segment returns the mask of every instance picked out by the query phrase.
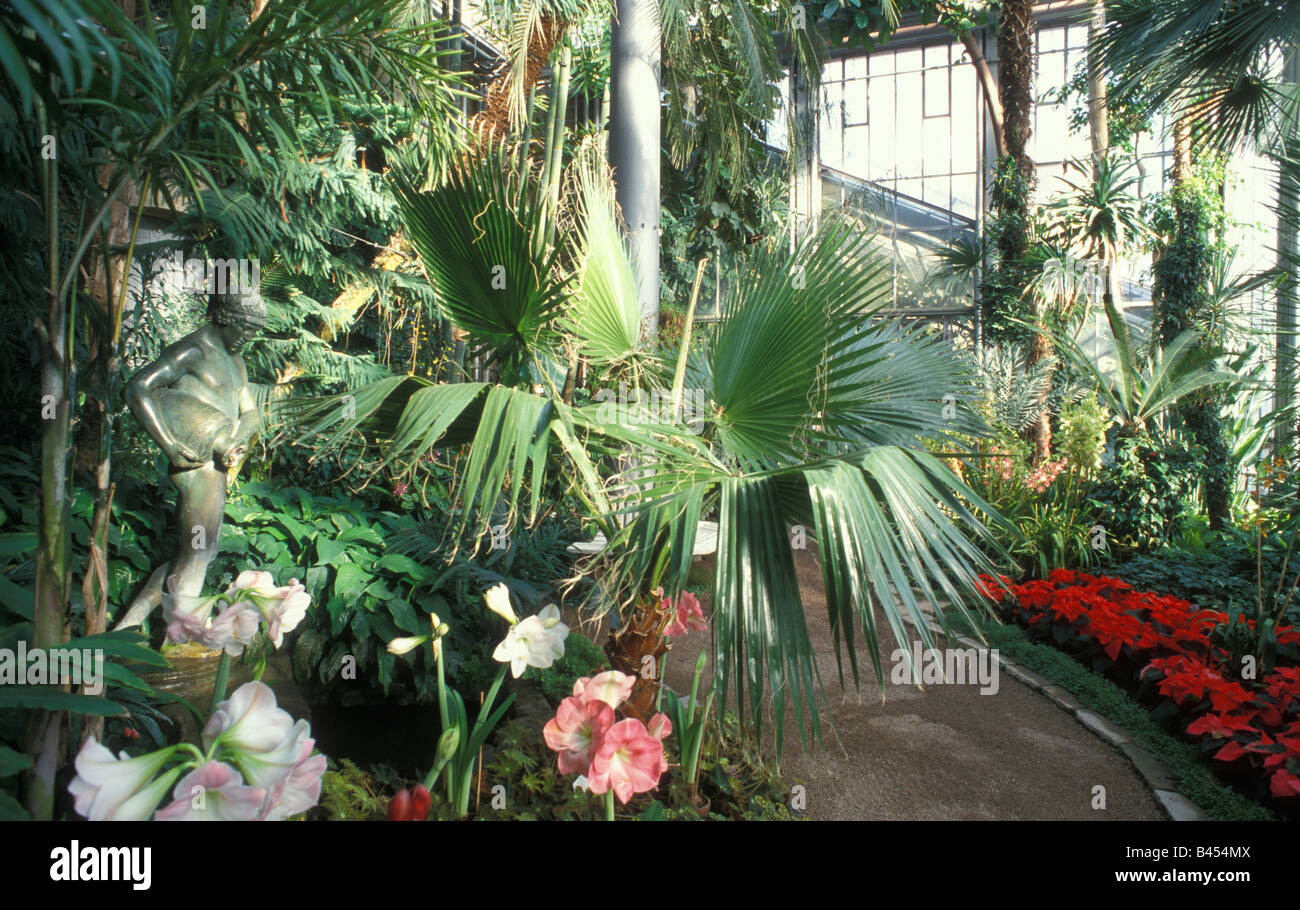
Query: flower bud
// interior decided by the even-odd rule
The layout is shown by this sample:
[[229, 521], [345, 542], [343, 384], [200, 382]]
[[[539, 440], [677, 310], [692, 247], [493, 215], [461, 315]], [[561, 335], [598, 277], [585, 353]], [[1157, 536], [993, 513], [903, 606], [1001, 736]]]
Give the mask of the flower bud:
[[488, 590], [484, 595], [485, 602], [489, 610], [505, 619], [512, 625], [516, 625], [519, 621], [511, 605], [507, 586], [503, 583], [498, 583]]
[[388, 821], [406, 821], [412, 819], [412, 796], [409, 790], [403, 789], [395, 795], [389, 807], [388, 816]]
[[411, 789], [411, 820], [424, 821], [428, 819], [431, 803], [431, 796], [429, 790], [422, 785], [417, 785]]
[[401, 637], [390, 641], [387, 647], [388, 652], [395, 655], [403, 655], [413, 650], [429, 640], [429, 636], [425, 635], [419, 636]]
[[453, 726], [447, 728], [440, 737], [438, 745], [435, 763], [435, 771], [441, 771], [454, 756], [460, 744], [460, 733], [459, 728]]

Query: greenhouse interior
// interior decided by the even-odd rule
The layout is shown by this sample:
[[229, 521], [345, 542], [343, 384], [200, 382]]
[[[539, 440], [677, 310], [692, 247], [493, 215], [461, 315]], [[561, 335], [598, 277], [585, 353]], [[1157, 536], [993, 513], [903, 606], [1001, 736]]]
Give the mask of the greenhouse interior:
[[[0, 820], [612, 821], [1292, 821], [1300, 819], [1300, 430], [1295, 349], [1300, 243], [1300, 5], [1259, 0], [443, 0], [15, 0], [0, 9], [2, 141], [0, 379]], [[92, 879], [74, 844], [49, 878]]]

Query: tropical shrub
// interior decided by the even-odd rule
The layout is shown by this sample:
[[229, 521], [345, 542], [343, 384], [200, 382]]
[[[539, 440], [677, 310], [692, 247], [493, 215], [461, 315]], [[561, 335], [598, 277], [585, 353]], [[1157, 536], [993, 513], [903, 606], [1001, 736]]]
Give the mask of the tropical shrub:
[[[1179, 545], [1165, 547], [1112, 565], [1111, 573], [1141, 590], [1160, 590], [1207, 608], [1222, 610], [1239, 609], [1241, 605], [1254, 598], [1259, 582], [1256, 576], [1255, 553], [1246, 533], [1230, 530], [1207, 536], [1200, 546]], [[1270, 577], [1276, 572], [1276, 566], [1269, 566]]]
[[[304, 586], [321, 608], [311, 611], [292, 650], [295, 675], [314, 698], [327, 698], [351, 705], [372, 700], [433, 704], [437, 692], [435, 668], [424, 652], [415, 653], [399, 664], [386, 648], [391, 639], [428, 632], [429, 614], [436, 614], [452, 628], [451, 642], [444, 649], [448, 677], [454, 686], [472, 689], [486, 681], [475, 674], [462, 675], [461, 662], [491, 648], [494, 633], [476, 600], [480, 589], [504, 581], [528, 603], [538, 603], [547, 586], [527, 579], [558, 579], [564, 572], [549, 574], [523, 554], [507, 563], [505, 551], [489, 551], [482, 560], [452, 553], [452, 544], [410, 512], [381, 508], [334, 496], [313, 496], [305, 490], [246, 483], [228, 503], [220, 556], [209, 578], [224, 578], [230, 559], [246, 560], [273, 569], [305, 566]], [[563, 567], [560, 557], [568, 541], [546, 527], [541, 536], [553, 549], [533, 548], [546, 556], [540, 566]], [[483, 670], [480, 660], [469, 660], [466, 671]]]
[[1066, 407], [1060, 416], [1062, 428], [1058, 433], [1057, 458], [1034, 466], [1031, 446], [1020, 436], [1019, 427], [1003, 427], [993, 436], [976, 444], [978, 459], [968, 478], [975, 489], [1012, 525], [1008, 530], [993, 529], [1000, 543], [1014, 559], [1019, 573], [1041, 577], [1058, 568], [1084, 568], [1096, 565], [1105, 553], [1105, 539], [1096, 535], [1094, 515], [1087, 507], [1087, 497], [1099, 460], [1106, 416], [1094, 399], [1090, 397]]
[[1122, 553], [1147, 553], [1170, 542], [1178, 532], [1180, 520], [1195, 513], [1195, 493], [1199, 470], [1199, 449], [1181, 445], [1164, 434], [1152, 433], [1115, 439], [1113, 464], [1107, 466], [1089, 496], [1089, 507], [1096, 520], [1104, 529], [1107, 540]]

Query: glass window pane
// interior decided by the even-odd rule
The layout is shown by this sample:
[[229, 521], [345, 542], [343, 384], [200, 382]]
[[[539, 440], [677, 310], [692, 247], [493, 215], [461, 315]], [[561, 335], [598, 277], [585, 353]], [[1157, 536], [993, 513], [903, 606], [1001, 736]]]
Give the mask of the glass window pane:
[[898, 73], [919, 71], [923, 66], [922, 50], [918, 49], [910, 49], [896, 52], [896, 65]]
[[871, 55], [868, 59], [869, 74], [874, 75], [892, 74], [895, 70], [894, 51], [882, 51]]
[[950, 121], [946, 118], [934, 118], [923, 121], [923, 151], [922, 155], [923, 173], [927, 175], [946, 174], [951, 173], [951, 144]]
[[900, 174], [910, 176], [920, 174], [922, 110], [921, 74], [917, 72], [898, 76], [897, 112], [897, 133], [896, 138]]
[[845, 79], [865, 78], [867, 74], [867, 57], [863, 56], [859, 56], [844, 60]]
[[977, 213], [977, 191], [976, 176], [971, 174], [953, 176], [953, 210], [955, 214], [974, 219]]
[[1046, 91], [1058, 88], [1066, 82], [1064, 54], [1060, 52], [1039, 54], [1034, 92], [1041, 98]]
[[1038, 33], [1040, 53], [1063, 49], [1065, 40], [1065, 27], [1058, 27], [1056, 28], [1050, 28], [1040, 29]]
[[843, 128], [843, 121], [842, 101], [843, 95], [843, 82], [830, 82], [823, 85], [823, 114], [827, 124], [837, 129]]
[[923, 201], [935, 206], [945, 209], [949, 209], [951, 202], [949, 184], [949, 177], [927, 177], [923, 184]]
[[842, 151], [843, 129], [842, 125], [837, 118], [833, 121], [823, 120], [820, 131], [821, 149], [821, 162], [835, 168], [842, 168]]
[[869, 168], [869, 176], [876, 180], [896, 175], [895, 115], [894, 96], [895, 86], [893, 77], [871, 79], [868, 101], [871, 134]]
[[844, 97], [846, 126], [867, 123], [867, 80], [854, 80], [845, 83], [845, 93]]
[[869, 135], [867, 126], [856, 126], [847, 128], [844, 132], [842, 161], [844, 170], [857, 176], [866, 177], [871, 176], [868, 169]]
[[949, 85], [947, 68], [941, 69], [926, 69], [924, 76], [924, 115], [928, 117], [945, 116], [949, 113]]

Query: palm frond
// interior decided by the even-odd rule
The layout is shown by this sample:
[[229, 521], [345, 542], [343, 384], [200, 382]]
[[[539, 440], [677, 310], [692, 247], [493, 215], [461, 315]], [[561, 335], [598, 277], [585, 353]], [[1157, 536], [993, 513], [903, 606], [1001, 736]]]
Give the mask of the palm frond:
[[473, 343], [487, 349], [508, 382], [524, 376], [531, 361], [554, 345], [554, 319], [564, 308], [568, 295], [566, 283], [553, 277], [556, 253], [537, 241], [546, 233], [545, 214], [534, 193], [525, 191], [518, 177], [494, 154], [479, 156], [453, 172], [445, 184], [423, 193], [407, 175], [395, 175], [393, 184], [408, 234], [437, 293], [441, 313], [469, 335]]
[[582, 224], [579, 237], [580, 251], [579, 280], [568, 325], [578, 341], [582, 352], [593, 363], [606, 367], [629, 364], [637, 354], [640, 331], [640, 319], [635, 278], [623, 241], [614, 203], [612, 182], [603, 163], [588, 156], [580, 159], [578, 180], [582, 202]]

